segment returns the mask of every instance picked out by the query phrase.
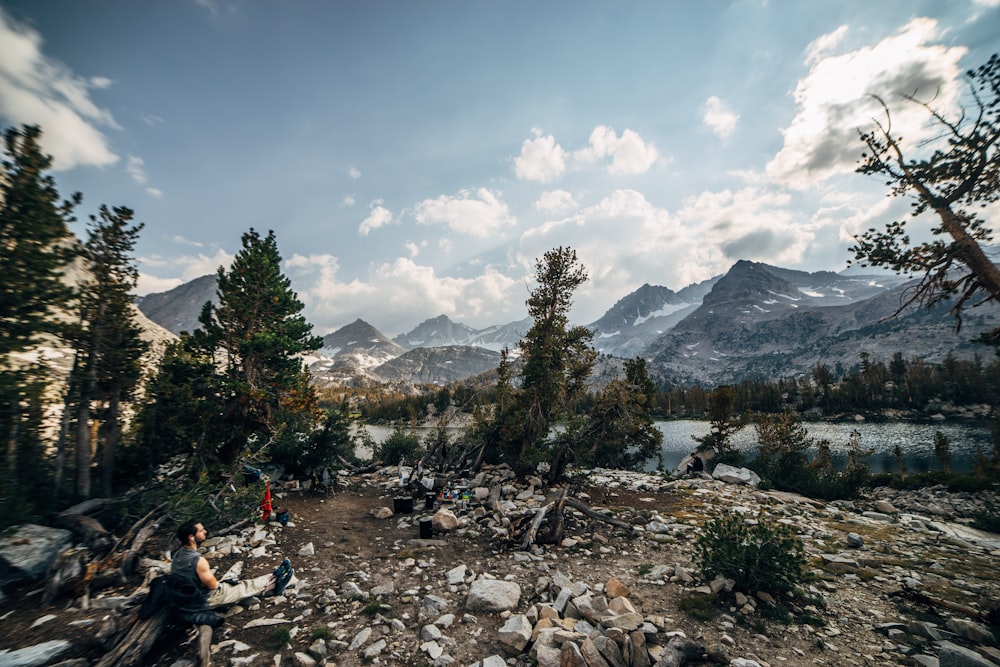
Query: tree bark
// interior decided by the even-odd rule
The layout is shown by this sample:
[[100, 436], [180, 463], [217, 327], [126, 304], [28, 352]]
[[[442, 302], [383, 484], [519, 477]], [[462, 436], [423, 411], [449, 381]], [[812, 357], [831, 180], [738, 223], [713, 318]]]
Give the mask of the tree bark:
[[109, 496], [113, 493], [114, 467], [117, 448], [121, 433], [120, 412], [121, 386], [117, 383], [110, 396], [106, 423], [106, 436], [103, 441], [102, 462], [102, 491], [104, 495]]
[[91, 491], [91, 479], [90, 468], [92, 460], [91, 445], [91, 417], [89, 388], [93, 386], [95, 372], [92, 361], [88, 365], [87, 377], [82, 383], [80, 390], [80, 403], [78, 409], [77, 418], [76, 463], [76, 486], [77, 494], [83, 498], [89, 498]]

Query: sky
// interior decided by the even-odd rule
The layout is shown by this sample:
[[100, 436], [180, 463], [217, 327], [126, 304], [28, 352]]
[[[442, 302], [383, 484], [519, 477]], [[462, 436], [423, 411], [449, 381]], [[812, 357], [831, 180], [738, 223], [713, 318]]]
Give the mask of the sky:
[[[0, 127], [40, 124], [60, 192], [84, 194], [74, 232], [85, 238], [85, 220], [102, 205], [131, 207], [144, 226], [135, 252], [140, 294], [162, 292], [229, 265], [245, 232], [274, 230], [286, 273], [320, 336], [361, 318], [392, 337], [440, 314], [478, 329], [523, 319], [537, 260], [554, 247], [574, 248], [590, 279], [573, 294], [572, 323], [592, 323], [621, 298], [647, 283], [677, 289], [724, 273], [740, 258], [809, 271], [845, 269], [853, 235], [907, 215], [907, 201], [889, 198], [881, 179], [854, 173], [862, 148], [858, 132], [885, 118], [872, 93], [890, 106], [893, 127], [916, 152], [929, 135], [925, 112], [902, 97], [909, 93], [951, 117], [969, 102], [963, 73], [1000, 51], [1000, 0], [837, 0], [632, 1], [300, 0], [0, 0]], [[994, 206], [985, 217], [998, 230], [1000, 218]]]

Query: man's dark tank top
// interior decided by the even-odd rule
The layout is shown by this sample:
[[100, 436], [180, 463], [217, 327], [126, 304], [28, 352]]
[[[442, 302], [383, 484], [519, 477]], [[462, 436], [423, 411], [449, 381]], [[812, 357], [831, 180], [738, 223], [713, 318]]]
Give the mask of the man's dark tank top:
[[[200, 592], [202, 600], [207, 599], [208, 591], [202, 584], [198, 576], [196, 568], [201, 555], [198, 551], [184, 547], [179, 549], [175, 555], [171, 568], [171, 576], [186, 586], [182, 587], [187, 590], [196, 590]], [[190, 583], [190, 587], [186, 585]]]

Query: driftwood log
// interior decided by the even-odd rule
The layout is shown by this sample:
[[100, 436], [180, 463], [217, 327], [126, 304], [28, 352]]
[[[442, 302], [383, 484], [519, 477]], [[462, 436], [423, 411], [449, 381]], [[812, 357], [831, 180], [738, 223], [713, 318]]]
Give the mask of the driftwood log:
[[961, 613], [971, 618], [981, 621], [983, 620], [983, 615], [981, 611], [972, 607], [948, 600], [932, 596], [921, 591], [910, 589], [901, 589], [890, 594], [891, 595], [904, 598], [911, 601], [928, 606], [946, 609], [950, 611]]
[[121, 627], [117, 628], [114, 636], [115, 640], [113, 645], [95, 667], [130, 667], [141, 664], [149, 650], [160, 636], [168, 621], [170, 614], [169, 610], [165, 608], [160, 610], [145, 620], [140, 620], [136, 611], [129, 616]]
[[[539, 508], [531, 515], [511, 518], [511, 534], [507, 541], [517, 543], [521, 550], [527, 549], [533, 544], [554, 544], [563, 540], [565, 529], [565, 508], [569, 507], [580, 512], [590, 518], [624, 530], [632, 530], [632, 525], [595, 510], [578, 500], [568, 496], [568, 487], [564, 487], [561, 491], [556, 492], [545, 505]], [[499, 506], [500, 486], [495, 484], [485, 502], [488, 509], [496, 513], [502, 513]], [[543, 528], [547, 521], [547, 528]]]

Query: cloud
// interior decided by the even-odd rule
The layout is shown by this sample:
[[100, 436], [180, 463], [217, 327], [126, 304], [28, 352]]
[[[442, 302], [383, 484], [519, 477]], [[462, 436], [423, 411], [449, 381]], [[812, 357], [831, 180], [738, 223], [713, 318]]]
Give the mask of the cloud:
[[520, 155], [514, 161], [515, 174], [520, 179], [541, 182], [549, 182], [561, 176], [566, 171], [566, 151], [556, 143], [552, 135], [542, 135], [540, 130], [534, 129], [535, 139], [527, 139], [522, 143]]
[[196, 241], [190, 240], [180, 235], [176, 235], [170, 239], [175, 243], [182, 245], [186, 245], [196, 247], [203, 247], [203, 243]]
[[[517, 259], [522, 266], [529, 266], [546, 251], [557, 246], [573, 247], [591, 279], [581, 287], [570, 319], [586, 324], [599, 318], [613, 302], [647, 282], [678, 289], [726, 272], [737, 259], [749, 259], [784, 266], [800, 266], [814, 259], [806, 254], [820, 230], [834, 239], [850, 211], [816, 220], [803, 220], [793, 207], [793, 195], [772, 187], [747, 186], [741, 189], [705, 192], [687, 199], [676, 213], [654, 205], [636, 190], [618, 189], [595, 204], [564, 217], [549, 220], [525, 232], [519, 240]], [[639, 239], [635, 242], [623, 243], [623, 239]]]
[[385, 208], [382, 204], [381, 200], [377, 200], [371, 203], [371, 213], [362, 222], [359, 227], [359, 233], [366, 236], [373, 230], [392, 223], [396, 221], [392, 212]]
[[[148, 185], [148, 176], [144, 167], [144, 160], [139, 157], [130, 155], [126, 162], [126, 169], [134, 182], [140, 185]], [[151, 186], [144, 188], [147, 193], [156, 198], [162, 198], [163, 194], [161, 190]]]
[[783, 266], [800, 265], [807, 247], [814, 237], [814, 231], [800, 221], [790, 208], [791, 197], [788, 193], [755, 187], [747, 187], [734, 191], [704, 192], [687, 200], [677, 215], [689, 229], [694, 227], [695, 235], [716, 249], [724, 258], [727, 265], [739, 259], [762, 261]]
[[[233, 254], [219, 248], [212, 254], [201, 254], [164, 257], [159, 255], [140, 256], [136, 259], [140, 275], [137, 290], [139, 295], [167, 290], [205, 275], [215, 274], [220, 266], [229, 269], [234, 258]], [[173, 278], [166, 279], [158, 277], [159, 273], [168, 273], [172, 275], [180, 275], [179, 279]], [[185, 242], [190, 245], [199, 245], [185, 240], [181, 237], [173, 237], [175, 242]]]
[[109, 166], [118, 160], [100, 127], [119, 129], [110, 112], [97, 106], [90, 97], [90, 90], [107, 87], [111, 81], [102, 77], [94, 77], [89, 81], [76, 75], [60, 62], [49, 58], [43, 53], [41, 35], [31, 27], [16, 21], [0, 6], [0, 116], [15, 124], [37, 124], [43, 128], [42, 146], [53, 158], [53, 169], [65, 170], [80, 166]]
[[725, 138], [731, 135], [734, 130], [739, 119], [739, 115], [730, 110], [720, 98], [711, 95], [706, 101], [705, 110], [703, 117], [703, 121], [719, 138]]
[[[374, 267], [365, 279], [341, 280], [338, 276], [340, 269], [338, 258], [331, 255], [294, 255], [284, 264], [306, 308], [307, 317], [314, 325], [317, 333], [324, 334], [361, 317], [390, 336], [407, 331], [420, 322], [435, 314], [444, 314], [456, 320], [484, 326], [508, 318], [510, 307], [517, 302], [519, 282], [504, 275], [494, 267], [487, 267], [480, 275], [470, 278], [459, 278], [437, 275], [433, 267], [418, 264], [410, 258], [401, 257]], [[379, 319], [381, 313], [391, 313], [391, 319]]]
[[414, 215], [417, 222], [424, 225], [443, 224], [453, 231], [465, 235], [483, 238], [496, 234], [505, 228], [517, 224], [506, 203], [501, 200], [502, 193], [489, 190], [485, 188], [478, 188], [474, 194], [467, 190], [463, 190], [455, 197], [442, 195], [434, 199], [429, 199], [419, 202], [414, 209]]
[[849, 28], [847, 25], [841, 25], [837, 29], [830, 33], [821, 36], [809, 44], [805, 61], [807, 65], [813, 65], [819, 62], [839, 45], [847, 35]]
[[175, 288], [184, 283], [180, 278], [162, 278], [140, 271], [138, 277], [136, 289], [136, 294], [140, 296], [165, 292]]
[[613, 175], [637, 175], [647, 172], [660, 156], [653, 143], [646, 143], [639, 134], [630, 129], [624, 130], [620, 138], [613, 128], [598, 125], [592, 132], [589, 139], [590, 146], [573, 154], [575, 158], [585, 164], [595, 163], [603, 158], [610, 158], [607, 171]]
[[354, 195], [345, 195], [341, 201], [341, 207], [352, 207], [356, 205], [356, 199]]
[[534, 205], [537, 210], [547, 213], [555, 213], [568, 211], [577, 207], [577, 203], [571, 193], [564, 190], [552, 190], [542, 193], [536, 201]]
[[872, 118], [884, 118], [884, 113], [871, 95], [878, 94], [890, 107], [894, 134], [905, 138], [911, 148], [930, 136], [927, 111], [901, 97], [905, 94], [914, 94], [920, 99], [933, 100], [935, 108], [947, 115], [955, 113], [962, 87], [960, 60], [967, 50], [963, 47], [949, 47], [929, 43], [942, 36], [936, 21], [926, 18], [914, 18], [893, 35], [872, 46], [866, 46], [838, 56], [826, 56], [826, 52], [843, 39], [844, 27], [819, 38], [807, 50], [811, 69], [805, 78], [799, 81], [794, 93], [797, 111], [789, 126], [783, 130], [784, 146], [765, 168], [773, 183], [801, 189], [815, 186], [830, 176], [854, 171], [862, 150], [857, 128], [871, 128]]
[[348, 175], [350, 179], [354, 180], [358, 180], [361, 178], [361, 174], [360, 170], [353, 166], [348, 168]]
[[[550, 220], [527, 231], [520, 237], [517, 258], [522, 267], [530, 267], [545, 251], [558, 246], [568, 246], [576, 251], [590, 278], [580, 289], [571, 317], [574, 322], [589, 323], [600, 317], [610, 305], [648, 281], [676, 289], [710, 277], [728, 260], [702, 236], [685, 228], [678, 217], [650, 203], [640, 192], [630, 189], [620, 189], [611, 193], [600, 201], [565, 218]], [[635, 242], [622, 242], [631, 238]]]

